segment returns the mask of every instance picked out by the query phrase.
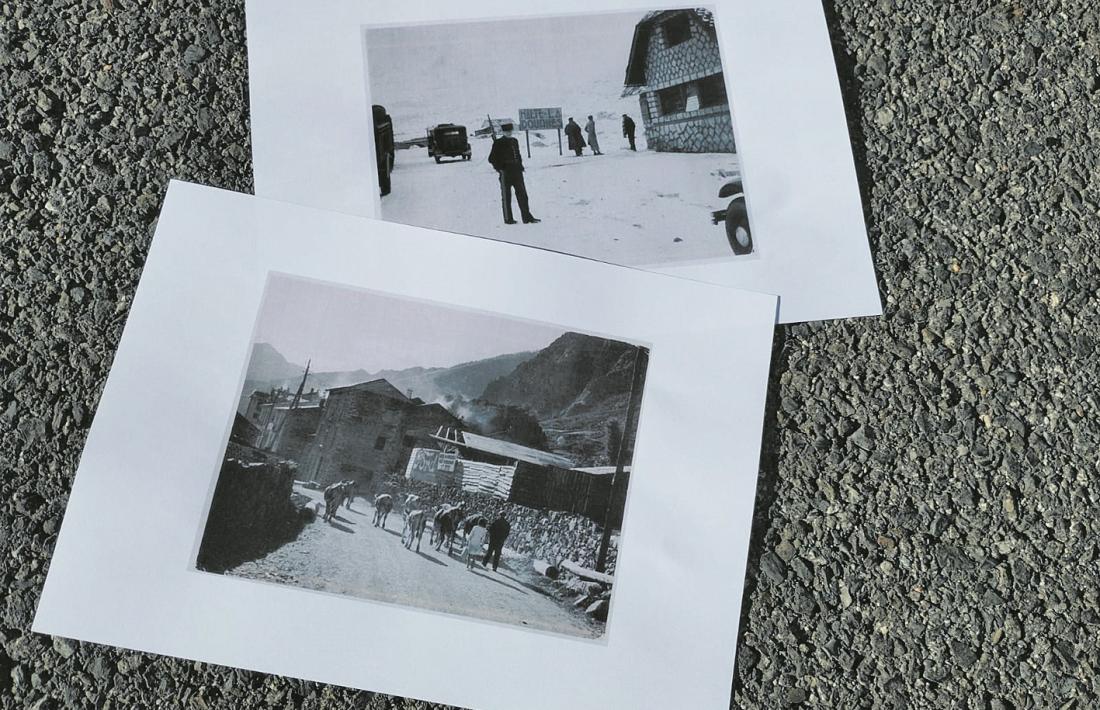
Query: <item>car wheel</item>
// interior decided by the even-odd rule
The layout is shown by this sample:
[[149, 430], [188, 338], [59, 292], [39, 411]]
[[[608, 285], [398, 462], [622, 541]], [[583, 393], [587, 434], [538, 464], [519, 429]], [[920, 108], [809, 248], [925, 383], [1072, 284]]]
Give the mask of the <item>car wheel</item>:
[[726, 234], [731, 248], [735, 254], [740, 255], [750, 254], [753, 250], [753, 243], [745, 205], [743, 197], [732, 200], [727, 210], [725, 221]]
[[391, 159], [387, 156], [384, 160], [384, 164], [379, 174], [380, 195], [385, 196], [391, 192], [391, 181], [390, 174], [392, 170], [392, 166]]

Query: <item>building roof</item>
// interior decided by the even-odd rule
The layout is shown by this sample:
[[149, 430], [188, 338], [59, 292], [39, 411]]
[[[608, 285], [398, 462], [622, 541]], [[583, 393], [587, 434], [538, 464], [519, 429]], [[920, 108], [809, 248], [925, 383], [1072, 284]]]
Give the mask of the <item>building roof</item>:
[[461, 442], [438, 435], [432, 435], [435, 439], [452, 444], [456, 444], [465, 448], [507, 458], [543, 466], [550, 466], [566, 469], [573, 468], [574, 462], [563, 456], [513, 443], [463, 431], [458, 433]]
[[646, 57], [649, 40], [653, 26], [660, 20], [668, 15], [683, 11], [693, 13], [712, 34], [716, 34], [713, 13], [709, 10], [701, 8], [694, 9], [649, 11], [636, 25], [627, 66], [622, 96], [633, 95], [645, 90], [646, 76]]
[[[609, 475], [614, 474], [616, 470], [616, 466], [598, 466], [596, 467], [580, 467], [572, 469], [574, 471], [595, 475]], [[623, 468], [625, 473], [630, 473], [632, 467], [628, 465]]]
[[460, 420], [450, 410], [438, 402], [426, 403], [421, 402], [417, 407], [421, 411], [436, 410], [446, 414], [456, 421]]
[[377, 379], [371, 381], [340, 387], [330, 388], [329, 391], [330, 396], [334, 393], [349, 391], [360, 391], [373, 393], [399, 400], [403, 402], [411, 403], [412, 401], [403, 393], [385, 379]]
[[320, 410], [322, 405], [318, 402], [311, 402], [307, 403], [301, 403], [296, 407], [292, 409], [290, 404], [282, 405], [276, 405], [274, 408], [278, 411], [289, 411], [312, 410]]

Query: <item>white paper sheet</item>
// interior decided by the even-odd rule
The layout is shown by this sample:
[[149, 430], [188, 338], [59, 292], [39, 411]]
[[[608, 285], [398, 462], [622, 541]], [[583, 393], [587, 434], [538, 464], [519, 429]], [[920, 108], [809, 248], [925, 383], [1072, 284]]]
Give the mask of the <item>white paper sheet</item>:
[[[780, 323], [882, 314], [869, 248], [844, 112], [821, 4], [792, 0], [764, 3], [741, 0], [720, 0], [707, 4], [714, 12], [737, 137], [737, 148], [756, 250], [751, 256], [669, 263], [648, 268], [690, 278], [780, 295]], [[545, 8], [502, 0], [402, 2], [398, 0], [344, 0], [319, 7], [285, 0], [250, 0], [247, 5], [251, 121], [256, 193], [260, 196], [364, 216], [383, 217], [374, 154], [370, 105], [385, 100], [372, 96], [362, 27], [645, 10], [655, 7], [624, 0], [563, 0]], [[533, 212], [544, 219], [538, 238], [524, 225], [478, 235], [555, 246], [554, 220], [563, 224], [561, 214], [539, 214], [539, 201], [549, 190], [528, 173]], [[724, 241], [722, 225], [710, 225], [707, 205], [701, 207], [698, 222], [684, 228], [687, 241]], [[602, 122], [602, 143], [617, 141], [617, 127], [609, 120]], [[562, 63], [567, 67], [575, 48], [562, 38]], [[437, 217], [414, 222], [423, 226], [442, 227]], [[616, 194], [620, 211], [631, 195]], [[539, 82], [542, 77], [516, 77], [517, 82]], [[487, 172], [488, 200], [492, 200], [491, 170]], [[581, 255], [603, 258], [599, 249]], [[399, 170], [408, 158], [398, 151]], [[583, 193], [578, 199], [591, 200], [599, 197]], [[495, 51], [490, 41], [483, 51]]]
[[[169, 189], [141, 280], [77, 473], [33, 627], [44, 633], [476, 708], [728, 708], [740, 601], [750, 529], [776, 298], [516, 246], [304, 208], [174, 181]], [[234, 414], [261, 297], [271, 271], [605, 334], [649, 345], [651, 352], [607, 638], [603, 641], [581, 640], [431, 612], [195, 571], [194, 551]], [[502, 669], [486, 683], [484, 668]]]

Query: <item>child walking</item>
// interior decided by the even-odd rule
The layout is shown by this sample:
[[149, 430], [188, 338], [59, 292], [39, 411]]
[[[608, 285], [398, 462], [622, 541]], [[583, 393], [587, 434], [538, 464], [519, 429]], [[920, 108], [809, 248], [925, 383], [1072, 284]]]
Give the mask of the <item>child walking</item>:
[[466, 566], [468, 570], [472, 570], [475, 558], [481, 554], [484, 542], [488, 534], [487, 525], [487, 520], [483, 517], [478, 519], [467, 538], [467, 543], [465, 555]]

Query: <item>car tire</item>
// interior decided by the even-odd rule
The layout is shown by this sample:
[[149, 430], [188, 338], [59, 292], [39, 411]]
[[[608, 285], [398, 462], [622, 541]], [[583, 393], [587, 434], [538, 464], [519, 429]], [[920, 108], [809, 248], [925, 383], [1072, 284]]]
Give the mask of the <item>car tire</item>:
[[738, 197], [731, 201], [726, 213], [725, 222], [726, 235], [731, 248], [736, 255], [744, 255], [752, 253], [754, 248], [744, 198]]
[[383, 168], [379, 174], [379, 184], [381, 196], [385, 196], [391, 193], [391, 179], [390, 174], [392, 171], [392, 160], [388, 155], [384, 160]]

